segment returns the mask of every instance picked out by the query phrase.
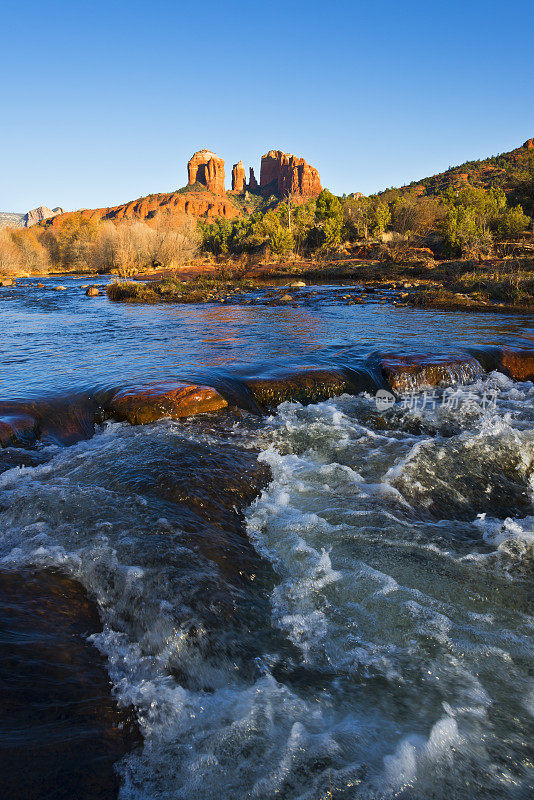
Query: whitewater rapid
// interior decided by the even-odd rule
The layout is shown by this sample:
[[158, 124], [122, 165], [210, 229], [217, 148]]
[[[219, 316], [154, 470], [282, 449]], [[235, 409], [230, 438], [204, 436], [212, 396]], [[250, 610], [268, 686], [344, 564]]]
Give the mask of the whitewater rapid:
[[[123, 800], [239, 798], [309, 800], [333, 796], [337, 800], [446, 800], [527, 799], [534, 787], [532, 740], [534, 720], [533, 646], [534, 454], [534, 387], [494, 373], [458, 390], [456, 407], [444, 407], [439, 391], [432, 406], [410, 409], [399, 399], [392, 409], [381, 413], [370, 395], [344, 396], [310, 406], [284, 402], [267, 420], [238, 412], [180, 423], [167, 421], [140, 427], [108, 422], [92, 439], [67, 448], [43, 445], [35, 462], [0, 474], [0, 564], [5, 568], [56, 566], [81, 582], [97, 603], [104, 629], [91, 640], [106, 657], [114, 692], [122, 705], [133, 704], [144, 741], [120, 763]], [[478, 401], [489, 389], [497, 394], [496, 408], [483, 409]]]

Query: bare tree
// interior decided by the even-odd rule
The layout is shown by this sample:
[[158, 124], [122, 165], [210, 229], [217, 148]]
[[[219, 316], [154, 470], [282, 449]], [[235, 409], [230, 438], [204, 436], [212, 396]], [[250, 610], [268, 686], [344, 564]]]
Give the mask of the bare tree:
[[0, 275], [13, 275], [23, 267], [22, 257], [20, 251], [13, 240], [12, 235], [10, 230], [6, 228], [0, 228]]
[[94, 239], [91, 261], [95, 269], [108, 271], [115, 268], [121, 277], [126, 278], [151, 266], [175, 267], [185, 263], [195, 255], [200, 245], [200, 235], [196, 221], [186, 215], [179, 220], [163, 214], [150, 224], [141, 221], [133, 222], [122, 222], [116, 225], [110, 222], [100, 223]]
[[290, 232], [292, 230], [292, 226], [291, 213], [292, 207], [295, 203], [298, 196], [298, 194], [292, 189], [287, 192], [286, 196], [286, 200], [288, 213], [288, 228]]

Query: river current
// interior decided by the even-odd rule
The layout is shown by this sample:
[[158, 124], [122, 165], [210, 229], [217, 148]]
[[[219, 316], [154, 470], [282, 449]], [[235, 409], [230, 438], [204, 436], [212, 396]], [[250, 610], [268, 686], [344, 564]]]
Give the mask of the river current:
[[[97, 606], [102, 629], [88, 635], [102, 657], [118, 704], [133, 709], [141, 740], [117, 761], [122, 800], [238, 800], [327, 800], [527, 800], [534, 790], [534, 683], [532, 679], [534, 619], [534, 385], [492, 372], [466, 384], [398, 399], [392, 408], [379, 409], [372, 394], [345, 395], [311, 405], [286, 402], [261, 417], [239, 408], [182, 421], [163, 420], [143, 427], [108, 421], [90, 438], [66, 447], [50, 439], [31, 448], [7, 447], [0, 455], [0, 570], [16, 574], [53, 568], [79, 582]], [[135, 381], [185, 378], [229, 385], [247, 375], [266, 375], [283, 367], [338, 366], [354, 369], [376, 350], [406, 352], [532, 340], [534, 317], [438, 312], [400, 308], [374, 300], [350, 307], [331, 298], [350, 290], [316, 286], [298, 306], [234, 305], [130, 306], [83, 296], [83, 279], [44, 279], [45, 287], [0, 288], [0, 399], [52, 397]], [[3, 725], [0, 747], [25, 733]]]

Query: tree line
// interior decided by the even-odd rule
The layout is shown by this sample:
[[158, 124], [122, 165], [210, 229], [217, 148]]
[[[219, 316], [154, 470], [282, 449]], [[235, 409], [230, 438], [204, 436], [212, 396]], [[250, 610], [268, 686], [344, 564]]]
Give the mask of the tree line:
[[513, 240], [534, 223], [534, 161], [530, 170], [507, 196], [501, 187], [483, 188], [470, 186], [450, 187], [440, 195], [427, 195], [421, 186], [393, 189], [371, 196], [353, 195], [338, 197], [326, 189], [315, 199], [298, 206], [291, 195], [280, 202], [273, 197], [248, 216], [235, 219], [196, 220], [186, 215], [178, 217], [162, 212], [149, 221], [97, 222], [80, 214], [69, 215], [60, 226], [35, 226], [31, 228], [0, 228], [0, 275], [46, 273], [49, 269], [115, 271], [125, 277], [150, 267], [175, 267], [188, 262], [201, 251], [221, 259], [245, 255], [278, 259], [310, 257], [328, 258], [353, 245], [379, 244], [381, 257], [403, 261], [411, 248], [426, 246], [439, 250], [439, 256], [469, 258], [490, 254], [502, 242]]
[[501, 242], [515, 239], [533, 223], [534, 211], [534, 170], [530, 189], [523, 187], [532, 217], [525, 213], [522, 205], [509, 202], [502, 188], [478, 188], [467, 185], [459, 189], [450, 188], [440, 196], [426, 195], [418, 188], [400, 190], [392, 189], [381, 194], [367, 197], [355, 195], [339, 197], [324, 189], [318, 198], [292, 209], [286, 201], [264, 212], [257, 211], [247, 218], [230, 221], [223, 218], [200, 223], [204, 249], [218, 256], [255, 252], [262, 247], [274, 256], [286, 257], [292, 253], [304, 257], [313, 255], [329, 257], [343, 246], [380, 239], [389, 246], [383, 248], [384, 254], [393, 256], [411, 247], [419, 247], [430, 241], [437, 243], [443, 257], [470, 257], [488, 254]]
[[187, 262], [197, 254], [201, 243], [201, 235], [195, 220], [185, 215], [179, 219], [172, 219], [168, 216], [162, 215], [149, 224], [141, 221], [124, 221], [116, 224], [110, 221], [96, 222], [79, 214], [72, 214], [59, 227], [0, 228], [0, 274], [11, 275], [23, 273], [45, 273], [51, 269], [77, 271], [89, 269], [104, 272], [114, 271], [126, 277], [149, 267], [160, 266], [175, 267]]

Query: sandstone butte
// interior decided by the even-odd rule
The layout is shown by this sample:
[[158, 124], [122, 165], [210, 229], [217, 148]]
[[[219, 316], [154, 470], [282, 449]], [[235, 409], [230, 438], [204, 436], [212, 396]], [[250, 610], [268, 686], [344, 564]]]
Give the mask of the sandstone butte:
[[319, 195], [322, 189], [318, 171], [306, 163], [304, 159], [279, 151], [271, 150], [261, 158], [260, 189], [265, 196], [271, 193], [283, 198], [292, 193], [294, 199], [303, 201]]
[[232, 191], [238, 193], [242, 193], [245, 189], [246, 183], [246, 179], [245, 168], [241, 159], [239, 162], [233, 165], [232, 174]]
[[177, 191], [149, 195], [118, 206], [93, 209], [83, 209], [77, 212], [59, 213], [41, 223], [51, 227], [59, 227], [67, 220], [77, 215], [95, 221], [151, 220], [160, 214], [169, 215], [171, 221], [185, 214], [198, 218], [211, 218], [222, 217], [230, 220], [243, 215], [241, 210], [234, 197], [247, 191], [269, 197], [274, 194], [282, 200], [291, 192], [294, 203], [301, 203], [318, 196], [322, 188], [318, 171], [302, 158], [276, 150], [270, 151], [261, 158], [260, 184], [256, 179], [253, 168], [249, 167], [249, 183], [245, 179], [245, 170], [242, 160], [232, 166], [232, 191], [226, 192], [225, 187], [225, 177], [224, 160], [210, 150], [205, 148], [194, 153], [187, 165], [188, 183], [185, 188]]
[[197, 183], [205, 186], [207, 190], [212, 192], [217, 195], [225, 196], [225, 179], [224, 160], [209, 150], [205, 149], [196, 152], [188, 162], [188, 185], [194, 185]]

